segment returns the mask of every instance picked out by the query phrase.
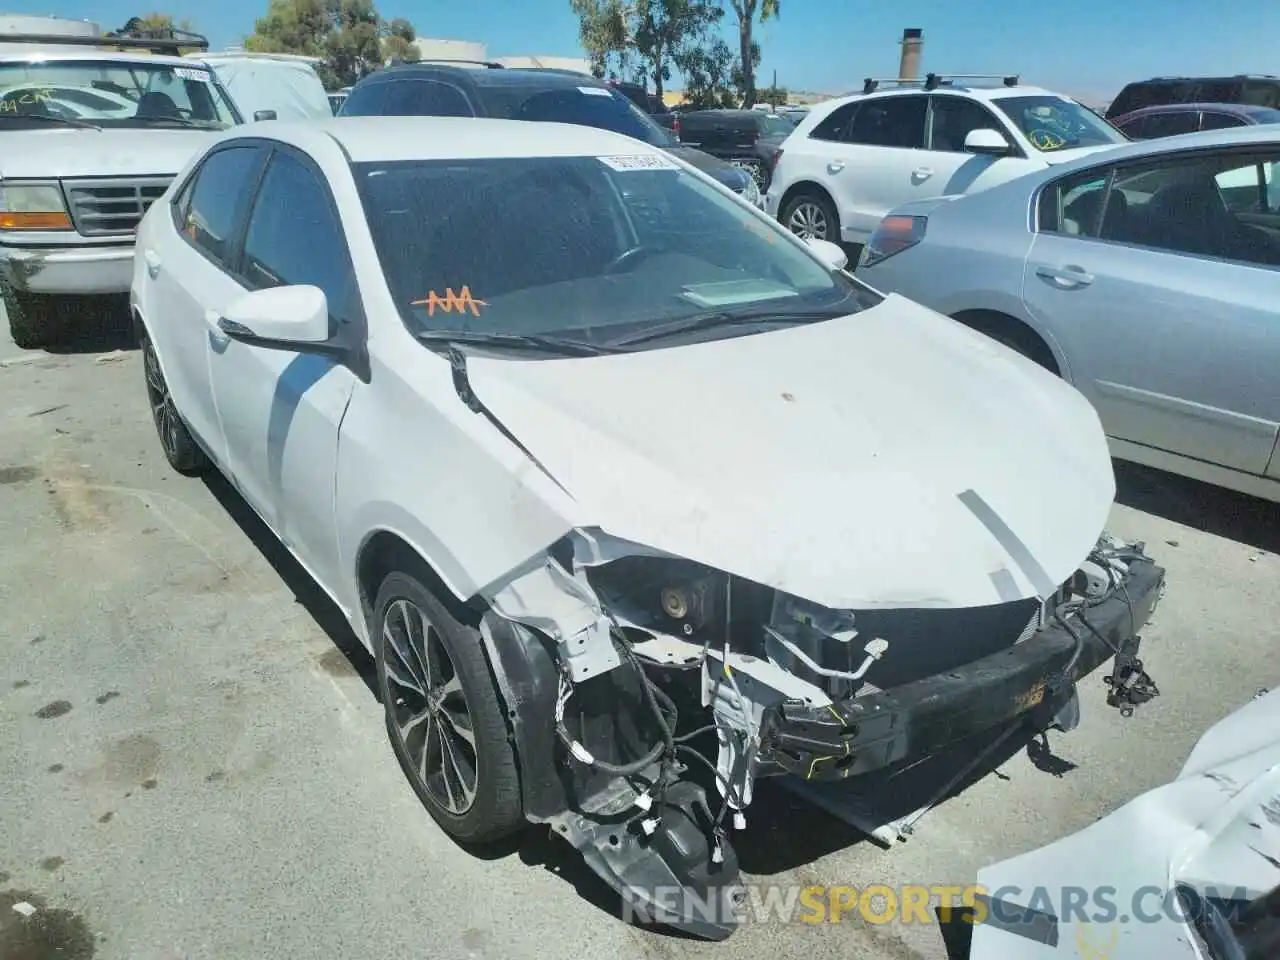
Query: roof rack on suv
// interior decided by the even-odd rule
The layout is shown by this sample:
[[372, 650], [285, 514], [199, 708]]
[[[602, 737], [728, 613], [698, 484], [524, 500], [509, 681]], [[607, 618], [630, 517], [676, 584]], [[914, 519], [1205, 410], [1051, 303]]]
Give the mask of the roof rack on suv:
[[133, 17], [119, 30], [96, 36], [74, 35], [20, 34], [0, 34], [0, 42], [6, 43], [44, 45], [63, 45], [97, 47], [115, 47], [125, 49], [144, 49], [156, 54], [178, 55], [180, 51], [192, 49], [207, 50], [210, 42], [203, 35], [174, 28], [144, 28], [141, 18]]
[[951, 86], [957, 81], [988, 80], [999, 80], [1005, 88], [1019, 85], [1019, 75], [951, 74], [928, 73], [924, 79], [880, 78], [865, 78], [862, 93], [867, 94], [872, 93], [883, 83], [890, 83], [902, 86], [921, 86], [928, 91], [943, 86]]

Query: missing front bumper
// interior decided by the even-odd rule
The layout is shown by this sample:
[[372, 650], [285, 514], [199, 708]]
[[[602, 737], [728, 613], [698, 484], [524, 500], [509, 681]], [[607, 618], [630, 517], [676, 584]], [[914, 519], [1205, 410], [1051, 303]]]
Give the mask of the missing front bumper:
[[783, 701], [766, 712], [762, 726], [758, 775], [789, 773], [814, 782], [836, 781], [879, 770], [903, 760], [936, 753], [961, 740], [1002, 725], [1024, 714], [1120, 653], [1125, 663], [1134, 661], [1139, 630], [1147, 623], [1163, 591], [1165, 570], [1146, 558], [1133, 562], [1122, 589], [1085, 613], [1087, 624], [1074, 613], [1043, 627], [1021, 643], [972, 663], [887, 690], [818, 707], [798, 700]]

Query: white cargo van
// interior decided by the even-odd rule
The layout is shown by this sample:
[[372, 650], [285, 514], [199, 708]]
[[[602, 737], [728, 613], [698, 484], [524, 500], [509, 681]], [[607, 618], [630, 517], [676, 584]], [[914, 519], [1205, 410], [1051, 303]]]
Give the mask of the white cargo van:
[[23, 348], [43, 345], [55, 339], [80, 312], [67, 304], [90, 297], [127, 293], [132, 277], [135, 227], [150, 204], [162, 195], [189, 158], [219, 131], [242, 122], [242, 116], [210, 67], [178, 55], [185, 48], [207, 49], [207, 39], [180, 31], [146, 32], [135, 17], [122, 31], [103, 34], [93, 24], [52, 18], [0, 17], [0, 291], [14, 340]]
[[222, 85], [230, 94], [243, 116], [255, 120], [310, 120], [331, 119], [333, 111], [323, 85], [314, 67], [323, 61], [319, 58], [292, 54], [258, 53], [236, 50], [209, 54], [193, 53], [187, 55], [211, 66]]

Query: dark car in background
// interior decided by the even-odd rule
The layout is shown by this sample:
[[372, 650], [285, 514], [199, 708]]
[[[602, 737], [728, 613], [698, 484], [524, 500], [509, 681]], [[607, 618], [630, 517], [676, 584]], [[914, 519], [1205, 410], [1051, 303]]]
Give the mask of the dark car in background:
[[646, 113], [658, 124], [668, 129], [674, 129], [676, 124], [676, 116], [656, 94], [649, 93], [643, 85], [614, 80], [609, 80], [608, 85], [625, 96], [640, 109]]
[[1274, 108], [1220, 103], [1189, 103], [1142, 108], [1112, 119], [1111, 123], [1132, 140], [1144, 140], [1200, 131], [1280, 122], [1280, 110]]
[[775, 158], [784, 140], [794, 129], [792, 122], [779, 115], [756, 110], [713, 109], [681, 113], [676, 130], [680, 142], [686, 146], [696, 148], [749, 171], [763, 194], [767, 190], [772, 173]]
[[475, 117], [574, 124], [610, 130], [661, 148], [687, 162], [757, 206], [763, 207], [763, 194], [752, 175], [709, 154], [680, 144], [673, 134], [656, 123], [625, 96], [601, 80], [568, 71], [536, 68], [508, 69], [492, 63], [473, 68], [421, 62], [398, 64], [367, 76], [352, 87], [339, 116], [420, 116]]
[[1280, 109], [1280, 78], [1269, 75], [1238, 75], [1227, 77], [1161, 77], [1127, 84], [1106, 110], [1106, 119], [1112, 120], [1146, 107], [1177, 104], [1230, 103]]

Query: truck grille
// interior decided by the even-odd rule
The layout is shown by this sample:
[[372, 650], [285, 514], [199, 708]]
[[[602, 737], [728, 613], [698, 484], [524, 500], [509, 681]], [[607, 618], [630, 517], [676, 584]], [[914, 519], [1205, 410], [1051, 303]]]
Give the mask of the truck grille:
[[78, 232], [85, 236], [95, 236], [133, 233], [148, 207], [164, 193], [173, 178], [167, 177], [116, 178], [75, 181], [64, 181], [72, 221]]

